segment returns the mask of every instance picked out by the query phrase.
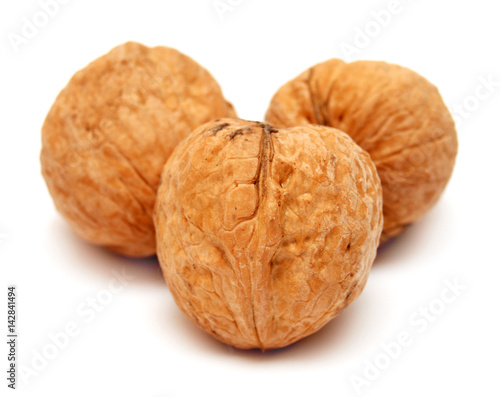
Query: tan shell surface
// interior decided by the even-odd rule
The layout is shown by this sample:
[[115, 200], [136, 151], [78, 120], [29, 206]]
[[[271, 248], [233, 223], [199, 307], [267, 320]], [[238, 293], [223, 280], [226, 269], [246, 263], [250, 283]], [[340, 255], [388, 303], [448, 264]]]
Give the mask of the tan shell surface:
[[57, 209], [65, 218], [77, 234], [89, 241], [129, 256], [149, 256], [155, 254], [155, 235], [152, 217], [157, 188], [163, 166], [176, 145], [196, 127], [216, 117], [231, 117], [235, 115], [233, 108], [224, 98], [216, 81], [206, 70], [190, 58], [171, 48], [161, 47], [150, 48], [137, 43], [130, 42], [119, 46], [75, 74], [56, 99], [43, 125], [41, 158], [42, 172]]
[[369, 153], [376, 166], [383, 186], [384, 206], [384, 228], [381, 241], [385, 241], [401, 233], [406, 226], [419, 219], [436, 203], [451, 176], [457, 152], [457, 136], [453, 120], [436, 87], [415, 72], [397, 65], [372, 61], [362, 61], [346, 63], [338, 59], [332, 59], [311, 68], [281, 87], [271, 101], [266, 117], [268, 122], [278, 127], [287, 127], [309, 124], [320, 124], [337, 128], [349, 134], [357, 144]]
[[382, 195], [380, 182], [372, 161], [345, 133], [324, 126], [306, 126], [279, 130], [261, 123], [232, 119], [220, 119], [200, 127], [178, 146], [165, 166], [158, 194], [154, 217], [157, 233], [158, 255], [165, 278], [178, 305], [196, 324], [219, 340], [239, 348], [273, 349], [285, 346], [317, 331], [357, 297], [363, 289], [375, 256], [382, 227]]

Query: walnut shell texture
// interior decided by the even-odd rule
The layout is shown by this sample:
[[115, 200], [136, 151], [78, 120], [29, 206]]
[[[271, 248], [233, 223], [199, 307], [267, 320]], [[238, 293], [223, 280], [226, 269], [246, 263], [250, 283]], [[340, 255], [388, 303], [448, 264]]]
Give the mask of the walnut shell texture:
[[381, 239], [382, 243], [398, 235], [410, 224], [418, 220], [437, 202], [452, 174], [458, 146], [454, 122], [436, 87], [413, 71], [397, 65], [373, 61], [361, 61], [346, 63], [338, 59], [332, 59], [307, 70], [280, 88], [272, 99], [266, 115], [266, 121], [278, 127], [289, 127], [308, 124], [319, 124], [337, 128], [349, 134], [357, 144], [369, 153], [376, 166], [383, 186], [384, 208], [384, 228]]
[[180, 143], [165, 166], [160, 185], [154, 216], [157, 234], [158, 255], [165, 278], [178, 306], [201, 328], [223, 342], [244, 349], [258, 348], [264, 350], [283, 347], [317, 331], [357, 297], [365, 285], [377, 248], [382, 227], [382, 192], [379, 178], [369, 155], [357, 146], [347, 134], [324, 126], [305, 126], [278, 130], [267, 124], [234, 119], [219, 119], [201, 126]]
[[131, 41], [115, 48], [74, 75], [55, 101], [43, 125], [41, 158], [42, 172], [56, 206], [77, 234], [89, 241], [128, 256], [143, 257], [154, 255], [156, 251], [155, 235], [152, 217], [157, 189], [163, 167], [176, 145], [196, 127], [216, 117], [235, 117], [232, 105], [225, 100], [218, 84], [209, 73], [192, 59], [173, 49], [165, 47], [150, 48]]

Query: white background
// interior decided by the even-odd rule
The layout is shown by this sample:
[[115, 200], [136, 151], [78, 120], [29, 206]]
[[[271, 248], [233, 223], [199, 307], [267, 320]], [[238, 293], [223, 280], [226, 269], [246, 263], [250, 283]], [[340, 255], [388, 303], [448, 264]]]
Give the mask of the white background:
[[[127, 260], [78, 240], [55, 210], [39, 171], [40, 128], [52, 102], [74, 72], [115, 46], [129, 40], [174, 47], [194, 58], [214, 75], [242, 118], [261, 120], [273, 93], [279, 86], [313, 64], [334, 57], [344, 57], [340, 43], [353, 44], [357, 32], [376, 20], [372, 12], [387, 9], [389, 1], [299, 1], [231, 0], [235, 5], [220, 18], [211, 0], [69, 1], [16, 53], [8, 38], [9, 33], [20, 34], [24, 18], [30, 19], [41, 9], [36, 0], [1, 2], [0, 123], [0, 230], [1, 296], [6, 300], [6, 284], [18, 285], [18, 361], [27, 368], [51, 342], [50, 337], [74, 322], [80, 332], [24, 382], [21, 370], [18, 374], [18, 393], [39, 396], [100, 395], [181, 396], [356, 396], [351, 375], [363, 377], [368, 362], [385, 365], [383, 345], [397, 341], [399, 332], [408, 332], [413, 340], [360, 390], [365, 396], [439, 396], [499, 395], [498, 358], [500, 354], [498, 308], [500, 294], [498, 182], [500, 131], [500, 86], [492, 87], [488, 99], [471, 99], [483, 78], [500, 82], [499, 3], [493, 0], [457, 1], [401, 0], [400, 11], [355, 55], [353, 59], [380, 59], [410, 67], [437, 85], [450, 109], [465, 103], [470, 112], [458, 129], [460, 148], [453, 178], [438, 205], [420, 222], [380, 251], [363, 295], [346, 311], [313, 336], [276, 352], [237, 351], [220, 343], [198, 329], [177, 309], [161, 276], [156, 260]], [[89, 298], [103, 295], [115, 272], [125, 272], [134, 277], [99, 313], [77, 315]], [[453, 301], [440, 306], [441, 294], [449, 281], [466, 286]], [[431, 321], [415, 324], [420, 306], [445, 309]], [[1, 396], [6, 395], [6, 351], [2, 350]], [[0, 317], [6, 323], [5, 304]]]

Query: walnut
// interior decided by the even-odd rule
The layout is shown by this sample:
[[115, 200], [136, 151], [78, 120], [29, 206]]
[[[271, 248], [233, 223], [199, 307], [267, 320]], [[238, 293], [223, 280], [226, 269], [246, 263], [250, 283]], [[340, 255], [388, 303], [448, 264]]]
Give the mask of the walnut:
[[219, 340], [242, 349], [259, 348], [263, 350], [283, 347], [317, 331], [353, 301], [362, 291], [375, 255], [382, 227], [382, 195], [380, 181], [369, 155], [361, 149], [343, 132], [323, 126], [306, 126], [278, 130], [267, 124], [231, 119], [219, 119], [201, 126], [180, 143], [168, 161], [162, 175], [154, 216], [157, 234], [158, 255], [165, 278], [178, 305], [196, 324]]
[[90, 242], [107, 247], [121, 254], [140, 257], [155, 255], [155, 235], [152, 217], [157, 188], [163, 166], [178, 142], [196, 127], [216, 117], [231, 117], [235, 115], [233, 108], [224, 98], [216, 81], [206, 70], [190, 58], [173, 49], [164, 47], [150, 48], [131, 42], [117, 47], [76, 74], [58, 96], [49, 113], [43, 126], [41, 160], [43, 174], [58, 211], [63, 215], [77, 234]]
[[346, 132], [365, 150], [369, 153], [376, 166], [383, 186], [384, 212], [384, 226], [381, 241], [385, 241], [401, 233], [405, 227], [421, 218], [437, 201], [451, 176], [457, 152], [457, 136], [453, 120], [436, 87], [415, 72], [403, 67], [382, 62], [362, 61], [347, 64], [336, 58], [311, 68], [281, 87], [272, 100], [265, 119], [278, 127], [288, 127], [312, 123], [334, 127]]

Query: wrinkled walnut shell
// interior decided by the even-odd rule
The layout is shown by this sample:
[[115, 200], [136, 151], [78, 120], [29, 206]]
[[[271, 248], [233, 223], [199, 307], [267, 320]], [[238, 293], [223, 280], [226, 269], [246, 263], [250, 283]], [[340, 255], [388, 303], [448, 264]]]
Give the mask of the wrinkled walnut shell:
[[309, 69], [280, 88], [272, 100], [265, 119], [277, 127], [288, 127], [307, 124], [320, 124], [340, 129], [350, 135], [356, 143], [369, 153], [376, 166], [383, 186], [384, 204], [384, 228], [381, 241], [385, 241], [401, 233], [405, 227], [421, 218], [437, 201], [451, 176], [457, 152], [457, 136], [453, 120], [436, 87], [415, 72], [397, 65], [371, 61], [360, 61], [347, 64], [339, 59], [332, 59]]
[[361, 293], [376, 253], [382, 226], [382, 192], [377, 172], [368, 154], [361, 149], [343, 132], [323, 126], [306, 126], [279, 130], [265, 124], [232, 119], [220, 119], [201, 126], [180, 143], [165, 166], [159, 190], [154, 219], [157, 232], [158, 255], [164, 275], [176, 302], [183, 312], [204, 330], [223, 342], [243, 349], [258, 348], [263, 350], [283, 347], [317, 331], [346, 307]]
[[190, 58], [173, 49], [162, 47], [150, 48], [131, 42], [117, 47], [76, 74], [58, 96], [47, 117], [42, 130], [42, 147], [41, 156], [42, 172], [57, 209], [66, 219], [77, 234], [89, 241], [129, 256], [149, 256], [155, 254], [155, 235], [152, 217], [157, 188], [163, 166], [177, 143], [196, 127], [216, 117], [235, 116], [233, 108], [224, 98], [218, 84], [207, 71]]

